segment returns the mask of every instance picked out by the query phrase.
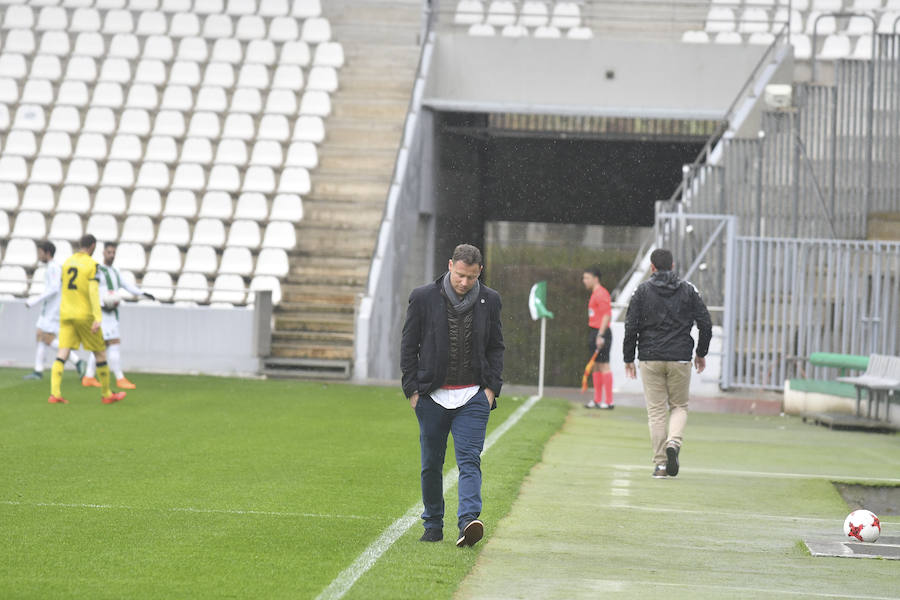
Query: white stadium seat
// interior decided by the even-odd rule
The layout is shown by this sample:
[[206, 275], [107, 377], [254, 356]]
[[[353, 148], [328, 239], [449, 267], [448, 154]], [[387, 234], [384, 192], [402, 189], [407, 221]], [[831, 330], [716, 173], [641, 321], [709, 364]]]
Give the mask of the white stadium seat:
[[35, 239], [43, 239], [46, 235], [47, 229], [44, 215], [38, 212], [32, 211], [20, 211], [17, 216], [11, 233], [11, 237], [21, 237]]
[[300, 113], [304, 115], [327, 117], [331, 111], [331, 104], [330, 99], [327, 93], [323, 91], [308, 91], [303, 94], [300, 107]]
[[86, 31], [77, 35], [73, 51], [74, 56], [103, 57], [106, 53], [106, 46], [103, 37], [98, 33]]
[[213, 152], [210, 140], [203, 138], [190, 137], [185, 139], [182, 145], [180, 160], [183, 162], [188, 162], [206, 165], [212, 162]]
[[80, 215], [72, 212], [57, 212], [54, 216], [51, 222], [48, 237], [54, 239], [73, 241], [79, 240], [83, 234], [83, 225]]
[[274, 89], [269, 92], [264, 112], [272, 114], [282, 114], [291, 116], [297, 113], [298, 108], [296, 95], [292, 90], [282, 89]]
[[481, 23], [484, 18], [484, 8], [483, 3], [479, 0], [462, 0], [457, 3], [454, 15], [454, 24], [459, 25], [469, 25]]
[[59, 196], [59, 200], [56, 209], [58, 211], [63, 211], [72, 212], [80, 214], [86, 214], [91, 209], [91, 201], [88, 190], [84, 185], [66, 185], [62, 187]]
[[253, 119], [250, 114], [232, 113], [227, 115], [224, 124], [222, 138], [232, 138], [244, 140], [248, 140], [252, 139], [255, 133], [255, 129]]
[[215, 303], [221, 302], [235, 304], [241, 304], [245, 302], [246, 296], [245, 285], [241, 276], [234, 274], [222, 274], [217, 276], [214, 282], [210, 302]]
[[767, 46], [772, 44], [775, 39], [775, 35], [771, 33], [765, 32], [756, 32], [751, 34], [748, 38], [748, 44], [757, 45], [762, 45]]
[[27, 178], [27, 166], [24, 157], [4, 155], [0, 157], [0, 181], [8, 181], [16, 183], [24, 182]]
[[276, 178], [273, 171], [270, 167], [253, 165], [248, 167], [245, 173], [242, 189], [243, 192], [253, 192], [270, 193], [275, 190]]
[[226, 238], [225, 227], [223, 221], [219, 219], [209, 218], [199, 218], [195, 225], [191, 242], [192, 246], [197, 245], [209, 246], [219, 248], [224, 247]]
[[816, 32], [818, 36], [823, 36], [835, 33], [837, 29], [837, 25], [835, 17], [830, 15], [825, 15], [816, 11], [812, 11], [808, 14], [805, 32], [810, 35]]
[[[148, 161], [154, 161], [168, 163], [174, 163], [177, 159], [177, 145], [174, 138], [170, 135], [158, 135], [155, 130], [153, 135], [148, 141], [146, 147], [146, 151], [143, 158]], [[159, 117], [157, 117], [157, 124], [160, 123]], [[113, 156], [117, 156], [116, 152], [112, 152]]]
[[106, 186], [131, 187], [135, 184], [134, 168], [131, 162], [124, 160], [110, 160], [104, 169], [102, 178], [100, 184]]
[[304, 67], [310, 63], [310, 54], [309, 45], [305, 42], [300, 40], [284, 42], [281, 50], [279, 63], [282, 65], [294, 65]]
[[138, 62], [134, 72], [134, 82], [150, 84], [160, 86], [165, 83], [167, 76], [166, 68], [164, 64], [161, 60], [153, 59], [143, 59]]
[[142, 244], [127, 242], [119, 243], [116, 253], [114, 264], [117, 268], [132, 271], [143, 271], [146, 264], [146, 253]]
[[808, 60], [811, 56], [812, 50], [809, 36], [801, 34], [791, 35], [790, 41], [793, 47], [794, 53], [794, 58], [797, 60]]
[[37, 143], [35, 134], [31, 131], [25, 130], [13, 130], [7, 136], [3, 150], [4, 154], [9, 155], [28, 157], [33, 157], [37, 152]]
[[285, 277], [290, 270], [288, 257], [286, 251], [280, 248], [263, 248], [260, 252], [257, 261], [256, 268], [254, 272], [255, 275], [270, 275], [278, 277]]
[[561, 29], [565, 29], [577, 27], [581, 26], [581, 11], [579, 5], [574, 2], [555, 2], [553, 9], [550, 25]]
[[204, 112], [195, 112], [192, 117], [188, 130], [188, 136], [194, 137], [211, 138], [218, 138], [221, 133], [221, 124], [216, 113], [203, 111]]
[[65, 56], [69, 55], [71, 51], [71, 47], [68, 34], [64, 31], [47, 31], [41, 37], [39, 52], [43, 54], [50, 54], [58, 56]]
[[214, 86], [202, 86], [198, 91], [194, 110], [201, 111], [224, 112], [227, 106], [227, 100], [225, 91], [222, 87]]
[[6, 9], [3, 21], [3, 29], [30, 29], [34, 27], [35, 22], [32, 10], [29, 6], [19, 5], [11, 5]]
[[165, 35], [152, 35], [147, 38], [145, 42], [142, 57], [145, 59], [154, 59], [167, 62], [172, 60], [174, 54], [173, 39]]
[[48, 130], [63, 131], [69, 133], [76, 133], [80, 130], [81, 124], [78, 109], [72, 106], [57, 106], [52, 110], [47, 127]]
[[186, 252], [184, 261], [183, 270], [189, 272], [194, 272], [206, 274], [214, 274], [218, 268], [218, 262], [215, 249], [211, 246], [197, 245], [191, 245]]
[[320, 0], [293, 0], [291, 12], [291, 15], [301, 18], [317, 17], [321, 15], [321, 7]]
[[206, 301], [209, 296], [208, 281], [204, 275], [197, 273], [189, 273], [185, 272], [180, 274], [177, 281], [174, 297], [174, 301], [179, 302], [196, 302], [201, 303]]
[[243, 220], [236, 220], [230, 225], [226, 246], [239, 246], [254, 249], [259, 247], [261, 240], [259, 225], [255, 221]]
[[177, 246], [169, 244], [156, 244], [151, 249], [147, 264], [147, 271], [163, 271], [169, 273], [176, 273], [181, 270], [182, 260], [180, 251]]
[[737, 45], [742, 43], [743, 41], [741, 34], [731, 31], [725, 31], [717, 33], [714, 40], [716, 44], [726, 44]]
[[505, 25], [501, 31], [501, 35], [504, 37], [516, 38], [523, 37], [527, 37], [529, 33], [527, 28], [521, 25]]
[[264, 64], [245, 64], [240, 70], [237, 82], [237, 87], [248, 87], [262, 89], [269, 87], [269, 79], [268, 70]]
[[171, 244], [181, 246], [186, 246], [190, 240], [190, 228], [186, 219], [181, 217], [174, 217], [168, 216], [161, 219], [158, 229], [156, 239], [156, 244]]
[[55, 199], [53, 190], [48, 184], [30, 184], [24, 189], [20, 210], [28, 210], [46, 213], [52, 212], [55, 204]]
[[852, 48], [850, 39], [847, 35], [841, 34], [833, 34], [826, 37], [821, 51], [818, 56], [822, 60], [833, 60], [850, 57]]
[[276, 17], [289, 14], [289, 0], [260, 0], [258, 11], [258, 14], [264, 17]]
[[492, 25], [486, 24], [474, 24], [469, 27], [468, 31], [468, 35], [476, 37], [491, 37], [496, 35], [495, 29]]
[[162, 207], [162, 202], [159, 190], [144, 188], [138, 188], [132, 193], [127, 213], [130, 215], [155, 217], [161, 213]]
[[310, 192], [311, 186], [309, 174], [306, 169], [297, 167], [287, 167], [282, 172], [277, 191], [281, 193], [305, 195]]
[[712, 7], [707, 14], [705, 29], [708, 32], [712, 33], [728, 31], [735, 31], [735, 17], [732, 9], [723, 7]]
[[338, 88], [338, 78], [336, 70], [331, 67], [319, 66], [315, 66], [310, 70], [306, 87], [310, 90], [319, 90], [329, 92], [335, 92]]
[[278, 221], [270, 221], [266, 227], [262, 243], [262, 247], [273, 248], [280, 248], [286, 250], [292, 250], [296, 244], [296, 235], [295, 226], [292, 222]]
[[95, 186], [99, 181], [99, 170], [95, 161], [87, 158], [75, 158], [70, 162], [65, 183], [68, 185], [81, 185], [91, 187]]
[[320, 117], [312, 116], [300, 116], [296, 122], [293, 134], [292, 139], [296, 141], [307, 141], [315, 143], [321, 143], [324, 139], [324, 125], [323, 121]]
[[231, 64], [223, 62], [210, 62], [205, 69], [202, 85], [207, 86], [213, 86], [223, 88], [230, 88], [234, 86], [235, 77], [233, 67]]
[[22, 103], [34, 104], [44, 106], [52, 104], [54, 95], [52, 84], [50, 80], [38, 79], [32, 79], [26, 81], [22, 89], [22, 93], [19, 99]]
[[197, 190], [201, 190], [204, 186], [206, 182], [206, 174], [201, 164], [181, 163], [176, 166], [172, 182], [172, 187], [178, 189]]
[[234, 218], [242, 220], [265, 221], [269, 212], [268, 207], [268, 203], [265, 195], [258, 193], [243, 193], [238, 198], [237, 204], [235, 209]]
[[167, 29], [167, 22], [165, 14], [161, 12], [151, 11], [140, 12], [135, 31], [137, 35], [145, 36], [154, 35], [161, 35], [166, 33]]
[[[235, 37], [240, 40], [246, 41], [251, 40], [260, 39], [266, 36], [266, 26], [265, 22], [260, 16], [254, 15], [245, 15], [238, 18], [235, 30]], [[282, 17], [279, 22], [286, 18]]]
[[33, 54], [36, 47], [36, 43], [34, 33], [29, 29], [14, 29], [7, 32], [4, 45], [3, 45], [4, 51], [27, 55]]
[[72, 145], [70, 135], [64, 132], [52, 132], [48, 131], [43, 137], [39, 153], [43, 156], [51, 156], [63, 159], [67, 159], [71, 157], [72, 153]]
[[56, 185], [62, 183], [63, 179], [63, 171], [61, 161], [53, 157], [38, 157], [33, 163], [31, 172], [29, 178], [29, 182], [46, 183]]
[[282, 221], [299, 222], [303, 216], [302, 201], [299, 195], [292, 194], [279, 194], [274, 198], [271, 211], [269, 218], [274, 221]]
[[268, 140], [260, 140], [255, 143], [253, 149], [251, 156], [250, 163], [256, 165], [261, 165], [273, 167], [281, 167], [284, 161], [281, 144], [276, 141]]
[[171, 37], [178, 38], [196, 36], [200, 34], [200, 21], [197, 15], [186, 11], [184, 12], [176, 12], [172, 17], [170, 23], [169, 34]]
[[7, 265], [17, 265], [27, 267], [34, 266], [37, 262], [37, 251], [35, 239], [25, 238], [11, 238], [7, 244], [3, 258], [3, 263]]
[[522, 4], [519, 21], [520, 25], [527, 27], [538, 27], [547, 25], [549, 18], [549, 14], [546, 3], [540, 2], [527, 0]]
[[215, 39], [218, 38], [228, 38], [233, 37], [234, 32], [233, 23], [230, 17], [226, 15], [217, 14], [213, 14], [205, 17], [204, 22], [202, 35], [207, 38]]
[[212, 54], [211, 61], [226, 62], [232, 64], [237, 64], [241, 62], [243, 58], [243, 52], [240, 41], [234, 39], [219, 39], [214, 42], [212, 50]]
[[243, 166], [247, 163], [248, 157], [247, 149], [245, 141], [238, 139], [223, 139], [218, 145], [214, 161], [215, 163], [220, 164]]
[[225, 4], [224, 0], [195, 0], [193, 11], [199, 14], [212, 14], [223, 13]]
[[230, 108], [230, 112], [249, 113], [253, 114], [258, 113], [262, 110], [262, 97], [260, 90], [252, 88], [239, 88], [234, 91]]
[[219, 273], [230, 273], [247, 276], [253, 272], [254, 267], [252, 255], [249, 248], [241, 247], [226, 247], [223, 252], [219, 267]]
[[290, 128], [288, 120], [285, 115], [277, 114], [265, 114], [260, 121], [259, 131], [257, 133], [257, 139], [285, 141], [289, 138]]
[[124, 59], [132, 60], [138, 57], [140, 52], [140, 46], [138, 38], [131, 34], [117, 34], [112, 37], [109, 45], [108, 52], [109, 56]]
[[26, 293], [28, 287], [26, 271], [22, 266], [17, 266], [7, 263], [0, 267], [0, 294], [7, 295], [21, 295]]
[[117, 241], [119, 236], [118, 224], [114, 216], [101, 214], [93, 214], [89, 218], [85, 228], [85, 232], [93, 235], [100, 241]]
[[[261, 276], [256, 276], [251, 280], [250, 287], [251, 292], [259, 290], [268, 290], [272, 292], [272, 301], [273, 305], [279, 305], [282, 296], [280, 283], [277, 277], [265, 275], [259, 275]], [[251, 293], [248, 300], [253, 301], [253, 294]]]
[[129, 108], [122, 111], [118, 128], [118, 133], [123, 134], [133, 134], [139, 136], [145, 136], [150, 133], [151, 123], [149, 112], [142, 109], [133, 109]]
[[182, 85], [194, 87], [200, 84], [201, 78], [200, 67], [198, 63], [192, 61], [176, 60], [170, 68], [168, 82], [171, 85]]
[[172, 190], [167, 196], [166, 203], [163, 212], [163, 216], [176, 216], [188, 218], [193, 218], [197, 212], [197, 207], [196, 196], [193, 191], [185, 190]]
[[300, 35], [300, 29], [295, 18], [283, 16], [272, 18], [268, 34], [268, 38], [277, 42], [285, 42], [298, 39]]
[[298, 65], [279, 65], [275, 70], [272, 80], [272, 89], [287, 89], [297, 91], [303, 88], [304, 82], [302, 70]]
[[746, 8], [741, 15], [741, 21], [738, 26], [738, 31], [744, 33], [768, 32], [770, 28], [770, 23], [767, 10], [759, 8]]
[[136, 184], [139, 187], [145, 187], [159, 189], [166, 189], [169, 185], [169, 170], [166, 164], [157, 162], [145, 162], [141, 165]]
[[301, 39], [308, 43], [315, 44], [330, 41], [331, 37], [331, 30], [330, 25], [327, 19], [318, 17], [313, 17], [306, 19], [303, 23], [301, 33]]
[[[170, 85], [165, 88], [160, 105], [160, 109], [179, 111], [183, 112], [190, 111], [194, 105], [194, 98], [190, 87], [181, 85]], [[182, 118], [182, 130], [183, 128], [183, 116]]]
[[558, 27], [550, 25], [552, 26], [544, 26], [536, 28], [534, 32], [534, 37], [536, 38], [553, 39], [562, 38], [562, 32]]
[[46, 126], [46, 120], [44, 111], [40, 106], [32, 105], [20, 104], [16, 111], [15, 118], [13, 122], [13, 129], [24, 129], [32, 131], [42, 131]]
[[100, 82], [95, 87], [91, 102], [92, 106], [103, 106], [115, 109], [121, 108], [124, 101], [124, 96], [121, 84], [113, 82]]
[[171, 276], [169, 272], [155, 271], [147, 271], [144, 275], [141, 282], [141, 288], [161, 301], [170, 301], [173, 295], [173, 284]]
[[209, 191], [202, 198], [198, 216], [199, 218], [231, 219], [233, 212], [233, 203], [230, 195], [224, 192]]
[[[107, 158], [108, 151], [106, 137], [99, 133], [82, 133], [77, 140], [74, 155], [76, 157], [102, 160]], [[94, 170], [97, 170], [95, 165]]]
[[126, 199], [124, 190], [120, 187], [115, 187], [108, 186], [99, 188], [95, 196], [93, 211], [95, 213], [106, 213], [116, 215], [124, 215], [126, 208]]
[[57, 105], [70, 105], [82, 107], [88, 104], [89, 95], [87, 86], [84, 82], [76, 81], [63, 81], [60, 85], [56, 101]]
[[[124, 160], [128, 160], [135, 161], [140, 160], [143, 149], [140, 138], [136, 135], [123, 133], [123, 134], [115, 136], [109, 146], [109, 155]], [[98, 136], [99, 140], [104, 140], [103, 136]], [[105, 158], [104, 154], [96, 158]], [[98, 135], [96, 134], [84, 134], [87, 135]]]
[[18, 208], [19, 202], [19, 196], [18, 189], [15, 184], [12, 183], [0, 182], [0, 210], [14, 211]]

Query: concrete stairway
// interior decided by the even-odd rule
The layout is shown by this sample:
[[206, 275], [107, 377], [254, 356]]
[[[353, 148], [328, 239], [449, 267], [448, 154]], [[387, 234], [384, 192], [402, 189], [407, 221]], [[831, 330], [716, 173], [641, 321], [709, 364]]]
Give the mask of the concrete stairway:
[[331, 24], [334, 39], [344, 45], [345, 65], [339, 72], [339, 91], [332, 95], [332, 114], [326, 121], [326, 138], [319, 148], [320, 166], [312, 172], [312, 191], [304, 200], [304, 217], [297, 227], [298, 244], [291, 256], [291, 271], [282, 284], [282, 303], [275, 309], [271, 356], [265, 362], [265, 374], [272, 376], [347, 378], [351, 375], [354, 332], [354, 310], [357, 296], [364, 291], [417, 67], [422, 4], [417, 0], [383, 2], [367, 0], [330, 0], [321, 4]]

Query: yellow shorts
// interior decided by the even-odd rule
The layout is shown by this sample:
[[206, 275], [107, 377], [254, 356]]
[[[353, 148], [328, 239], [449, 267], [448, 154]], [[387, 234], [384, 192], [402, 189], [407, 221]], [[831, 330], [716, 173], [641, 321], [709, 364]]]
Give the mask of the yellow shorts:
[[60, 348], [78, 349], [83, 344], [85, 349], [94, 352], [105, 350], [105, 344], [102, 333], [102, 329], [98, 329], [95, 333], [91, 333], [92, 320], [61, 320], [60, 325], [58, 339]]

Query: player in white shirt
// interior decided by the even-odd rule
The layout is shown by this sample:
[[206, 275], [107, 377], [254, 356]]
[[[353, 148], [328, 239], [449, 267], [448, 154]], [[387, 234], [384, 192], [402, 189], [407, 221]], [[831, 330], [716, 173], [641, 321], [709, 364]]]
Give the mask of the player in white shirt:
[[[126, 378], [121, 366], [119, 320], [118, 308], [121, 300], [118, 289], [123, 289], [135, 296], [142, 296], [152, 299], [156, 299], [151, 295], [123, 279], [119, 271], [112, 265], [115, 259], [117, 244], [112, 242], [108, 242], [104, 244], [103, 257], [103, 264], [98, 265], [98, 277], [100, 281], [100, 293], [102, 313], [101, 329], [106, 346], [107, 362], [116, 379], [116, 386], [120, 389], [136, 389], [135, 385]], [[89, 360], [87, 371], [82, 380], [82, 385], [86, 387], [99, 387], [100, 383], [95, 377], [96, 362], [92, 354]]]
[[[58, 346], [58, 337], [60, 319], [61, 283], [61, 265], [53, 260], [56, 248], [52, 242], [44, 241], [39, 243], [37, 248], [39, 262], [45, 263], [44, 282], [44, 289], [41, 295], [26, 301], [26, 306], [30, 308], [38, 304], [42, 304], [41, 311], [36, 324], [36, 334], [37, 344], [34, 371], [23, 378], [27, 380], [40, 380], [43, 373], [45, 358], [49, 351], [50, 358], [55, 357]], [[86, 363], [74, 353], [70, 353], [71, 358], [74, 362], [80, 375], [85, 373]]]

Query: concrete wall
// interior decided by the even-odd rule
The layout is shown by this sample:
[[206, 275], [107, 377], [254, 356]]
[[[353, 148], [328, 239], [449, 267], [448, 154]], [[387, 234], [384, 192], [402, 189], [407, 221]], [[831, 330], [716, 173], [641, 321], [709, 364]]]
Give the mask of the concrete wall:
[[434, 59], [424, 98], [424, 105], [450, 110], [545, 113], [638, 117], [716, 119], [721, 118], [766, 50], [766, 46], [683, 44], [679, 42], [610, 39], [574, 40], [551, 40], [530, 38], [474, 37], [458, 32], [446, 32], [437, 36]]
[[[241, 307], [228, 309], [166, 305], [125, 303], [120, 309], [123, 369], [127, 372], [161, 372], [190, 374], [255, 375], [260, 371], [260, 356], [267, 352], [265, 341], [270, 331], [271, 309], [266, 315], [265, 306]], [[0, 315], [0, 366], [32, 368], [34, 359], [35, 345], [35, 326], [39, 308], [26, 309], [23, 299], [4, 301]], [[52, 362], [47, 356], [47, 366]]]

